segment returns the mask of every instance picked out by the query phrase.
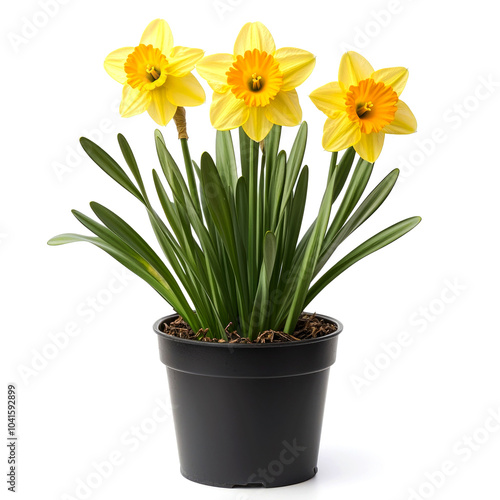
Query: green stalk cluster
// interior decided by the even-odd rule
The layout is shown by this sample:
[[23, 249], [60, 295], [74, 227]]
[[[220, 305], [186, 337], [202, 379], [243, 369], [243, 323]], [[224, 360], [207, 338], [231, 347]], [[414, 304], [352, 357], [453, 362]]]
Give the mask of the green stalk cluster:
[[[215, 160], [207, 153], [202, 154], [200, 166], [191, 161], [187, 139], [181, 139], [187, 182], [167, 148], [161, 132], [155, 131], [156, 148], [164, 179], [153, 169], [154, 185], [163, 213], [158, 213], [149, 200], [142, 177], [129, 144], [122, 135], [117, 136], [120, 148], [135, 183], [120, 165], [96, 144], [85, 138], [80, 139], [84, 150], [98, 166], [138, 200], [144, 206], [164, 257], [160, 257], [136, 231], [115, 213], [94, 201], [90, 205], [98, 221], [75, 210], [73, 214], [94, 235], [65, 234], [52, 238], [48, 244], [57, 245], [79, 241], [90, 242], [106, 252], [153, 287], [188, 323], [195, 332], [208, 329], [208, 336], [225, 339], [227, 328], [237, 330], [240, 335], [254, 340], [261, 331], [272, 329], [293, 333], [299, 316], [313, 299], [333, 280], [357, 261], [394, 241], [415, 227], [420, 221], [419, 216], [406, 219], [380, 232], [357, 247], [333, 265], [325, 270], [332, 255], [342, 242], [372, 215], [386, 199], [400, 174], [397, 169], [390, 173], [361, 201], [374, 165], [360, 158], [354, 167], [355, 151], [350, 147], [340, 159], [333, 152], [325, 190], [316, 218], [300, 238], [308, 187], [308, 167], [302, 165], [307, 140], [307, 124], [303, 123], [299, 129], [289, 155], [279, 149], [281, 127], [275, 125], [264, 141], [262, 149], [240, 129], [239, 134], [240, 156], [239, 169], [230, 132], [217, 131]], [[338, 198], [339, 202], [335, 212], [331, 209]]]

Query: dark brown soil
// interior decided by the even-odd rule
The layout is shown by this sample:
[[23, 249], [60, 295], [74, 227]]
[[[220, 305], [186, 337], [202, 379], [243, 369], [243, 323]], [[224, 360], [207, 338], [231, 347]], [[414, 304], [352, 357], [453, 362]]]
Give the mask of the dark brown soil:
[[228, 340], [220, 339], [214, 339], [207, 336], [208, 330], [200, 330], [196, 334], [180, 316], [170, 324], [164, 323], [160, 326], [160, 330], [168, 334], [185, 339], [209, 342], [230, 343], [274, 343], [291, 342], [311, 339], [319, 337], [335, 332], [337, 329], [336, 325], [330, 323], [318, 317], [314, 314], [302, 314], [300, 317], [293, 335], [288, 334], [281, 331], [268, 330], [260, 333], [256, 340], [252, 341], [245, 337], [240, 337], [237, 332], [231, 330], [233, 324], [229, 324], [225, 329]]

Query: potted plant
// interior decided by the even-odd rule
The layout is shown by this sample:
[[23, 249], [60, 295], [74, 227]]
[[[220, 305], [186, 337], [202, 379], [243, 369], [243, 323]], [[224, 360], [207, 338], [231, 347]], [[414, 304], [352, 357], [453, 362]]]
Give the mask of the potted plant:
[[[386, 134], [414, 133], [417, 121], [400, 96], [409, 75], [405, 68], [374, 69], [361, 55], [348, 51], [341, 59], [338, 82], [327, 83], [309, 95], [317, 107], [327, 115], [322, 147], [332, 152], [329, 167], [324, 170], [325, 186], [317, 216], [308, 226], [302, 221], [308, 192], [308, 167], [303, 165], [308, 126], [303, 121], [296, 89], [312, 72], [316, 60], [310, 52], [288, 47], [277, 50], [270, 32], [260, 23], [248, 23], [240, 30], [233, 53], [204, 56], [202, 50], [175, 46], [167, 22], [156, 19], [146, 29], [138, 45], [111, 52], [104, 64], [109, 74], [124, 86], [120, 113], [127, 117], [146, 111], [160, 126], [173, 119], [178, 129], [185, 173], [178, 166], [158, 129], [154, 137], [161, 173], [153, 169], [153, 180], [161, 211], [154, 207], [130, 145], [121, 134], [117, 140], [131, 177], [113, 158], [91, 141], [82, 137], [80, 144], [93, 161], [144, 207], [165, 258], [161, 257], [135, 230], [111, 210], [93, 201], [90, 206], [98, 220], [73, 210], [73, 215], [94, 235], [64, 234], [50, 239], [50, 246], [82, 241], [96, 245], [147, 282], [171, 305], [175, 312], [154, 323], [162, 361], [167, 367], [182, 474], [193, 481], [216, 486], [262, 485], [270, 488], [304, 481], [315, 475], [329, 368], [334, 362], [341, 323], [327, 316], [306, 313], [317, 294], [354, 263], [401, 237], [420, 222], [419, 216], [405, 219], [371, 237], [332, 265], [328, 263], [337, 248], [377, 210], [391, 192], [399, 173], [394, 169], [362, 200]], [[209, 117], [216, 132], [215, 158], [204, 152], [198, 165], [190, 157], [184, 107], [202, 104], [206, 95], [193, 73], [194, 66], [214, 91]], [[290, 153], [279, 150], [282, 126], [299, 126]], [[239, 161], [230, 130], [239, 128]]]

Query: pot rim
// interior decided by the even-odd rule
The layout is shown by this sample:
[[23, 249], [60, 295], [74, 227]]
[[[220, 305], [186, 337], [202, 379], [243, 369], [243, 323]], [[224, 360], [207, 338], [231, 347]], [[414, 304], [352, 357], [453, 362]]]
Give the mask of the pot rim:
[[[338, 320], [334, 318], [320, 314], [314, 314], [318, 317], [337, 326], [337, 330], [329, 334], [319, 337], [311, 339], [288, 342], [266, 343], [248, 343], [208, 342], [203, 342], [196, 340], [179, 338], [161, 331], [158, 326], [172, 318], [177, 318], [180, 314], [174, 313], [161, 318], [154, 323], [153, 328], [156, 334], [160, 337], [166, 340], [188, 345], [205, 346], [208, 348], [233, 349], [250, 349], [255, 348], [259, 349], [268, 348], [284, 348], [297, 347], [309, 344], [327, 341], [343, 332], [343, 324]], [[306, 311], [305, 314], [313, 314]]]

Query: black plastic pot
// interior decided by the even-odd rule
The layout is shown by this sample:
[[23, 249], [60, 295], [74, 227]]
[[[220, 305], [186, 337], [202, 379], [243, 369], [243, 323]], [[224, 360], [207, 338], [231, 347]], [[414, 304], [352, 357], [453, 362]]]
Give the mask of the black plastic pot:
[[334, 333], [316, 339], [297, 342], [269, 344], [235, 344], [202, 342], [182, 339], [160, 332], [159, 327], [176, 319], [178, 315], [170, 315], [155, 322], [154, 329], [158, 336], [161, 361], [166, 364], [182, 475], [195, 482], [220, 487], [254, 486], [275, 487], [298, 483], [312, 478], [317, 473], [317, 462], [325, 401], [330, 366], [335, 362], [338, 334], [343, 330], [340, 321], [323, 316], [319, 317], [338, 325]]

